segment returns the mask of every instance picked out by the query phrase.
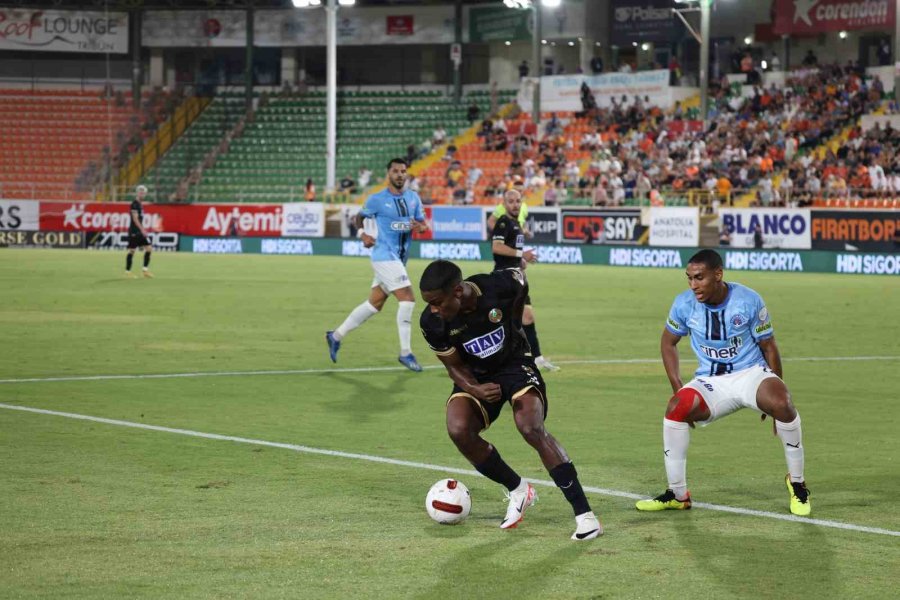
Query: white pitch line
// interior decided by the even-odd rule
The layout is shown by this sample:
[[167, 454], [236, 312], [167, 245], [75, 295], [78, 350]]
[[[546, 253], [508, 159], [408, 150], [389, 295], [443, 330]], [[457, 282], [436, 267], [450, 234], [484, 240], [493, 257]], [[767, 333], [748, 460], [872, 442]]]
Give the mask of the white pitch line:
[[[407, 461], [371, 455], [338, 451], [291, 444], [153, 425], [107, 418], [0, 403], [0, 408], [126, 427], [208, 439], [276, 448], [305, 453], [352, 459], [455, 474], [482, 477], [477, 471], [411, 461]], [[890, 536], [900, 537], [900, 532], [886, 529], [827, 520], [798, 517], [793, 515], [706, 503], [695, 502], [692, 506], [717, 511], [809, 524], [838, 529]], [[647, 496], [622, 491], [589, 486], [583, 486], [586, 492], [609, 496], [633, 499], [640, 499]], [[548, 487], [556, 487], [553, 481], [529, 479], [531, 483]]]
[[[250, 376], [299, 375], [341, 373], [405, 371], [405, 367], [383, 366], [385, 367], [368, 367], [280, 370], [189, 372], [177, 373], [101, 375], [25, 378], [0, 379], [0, 384], [43, 383], [62, 382], [155, 379]], [[900, 360], [900, 356], [836, 356], [834, 357], [797, 357], [782, 359], [786, 362], [835, 362], [858, 361], [883, 361]], [[561, 365], [602, 365], [625, 364], [652, 364], [661, 363], [659, 358], [635, 358], [633, 359], [592, 359], [555, 361]], [[444, 368], [439, 364], [422, 367], [427, 370]]]

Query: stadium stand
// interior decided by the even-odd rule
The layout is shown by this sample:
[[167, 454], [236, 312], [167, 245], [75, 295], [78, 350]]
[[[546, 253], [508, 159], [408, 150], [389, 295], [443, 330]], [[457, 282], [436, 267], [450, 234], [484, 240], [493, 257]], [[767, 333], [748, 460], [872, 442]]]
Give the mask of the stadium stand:
[[[241, 117], [228, 107], [242, 99], [242, 91], [235, 91], [218, 99], [162, 160], [157, 170], [146, 177], [151, 182], [158, 179], [166, 193], [172, 193], [180, 180], [193, 172], [195, 185], [187, 193], [192, 201], [290, 201], [303, 199], [306, 180], [311, 179], [316, 189], [324, 190], [326, 177], [323, 142], [326, 125], [325, 94], [316, 91], [303, 95], [262, 93], [252, 117], [237, 132], [233, 128]], [[337, 130], [338, 134], [337, 177], [352, 180], [353, 184], [336, 197], [344, 201], [360, 190], [357, 175], [362, 169], [379, 172], [388, 159], [397, 156], [417, 155], [422, 143], [439, 127], [457, 131], [466, 125], [466, 107], [454, 104], [452, 99], [436, 91], [344, 91], [339, 94]], [[490, 92], [471, 94], [467, 101], [485, 111], [490, 110]], [[215, 161], [203, 161], [217, 146], [220, 150]], [[316, 199], [326, 199], [320, 193]]]
[[40, 90], [0, 89], [0, 128], [4, 133], [0, 138], [0, 194], [7, 198], [70, 199], [90, 199], [96, 181], [106, 179], [110, 168], [114, 168], [155, 124], [166, 104], [164, 97], [147, 94], [142, 100], [142, 110], [136, 111], [132, 108], [130, 92], [66, 90]]

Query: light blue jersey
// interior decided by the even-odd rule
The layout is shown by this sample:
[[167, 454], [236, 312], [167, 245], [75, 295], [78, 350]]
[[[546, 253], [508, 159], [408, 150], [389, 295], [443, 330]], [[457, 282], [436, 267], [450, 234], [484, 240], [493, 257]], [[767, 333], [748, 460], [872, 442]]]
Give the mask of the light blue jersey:
[[400, 261], [405, 265], [408, 259], [408, 253], [411, 241], [411, 218], [424, 223], [425, 217], [421, 201], [417, 193], [408, 190], [399, 195], [394, 195], [387, 189], [370, 196], [359, 213], [363, 218], [374, 218], [377, 226], [377, 239], [371, 255], [372, 261]]
[[678, 295], [673, 303], [666, 324], [667, 330], [678, 336], [691, 336], [691, 345], [700, 363], [694, 376], [716, 376], [739, 371], [755, 366], [767, 366], [758, 342], [774, 335], [773, 327], [763, 300], [754, 290], [736, 283], [728, 283], [728, 293], [724, 302], [716, 307], [698, 302], [690, 289]]

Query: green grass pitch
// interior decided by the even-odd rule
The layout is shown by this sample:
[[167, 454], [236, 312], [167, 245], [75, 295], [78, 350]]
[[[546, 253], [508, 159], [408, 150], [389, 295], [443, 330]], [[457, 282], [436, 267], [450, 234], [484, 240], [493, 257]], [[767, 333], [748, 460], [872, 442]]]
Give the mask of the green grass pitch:
[[[574, 520], [558, 489], [539, 487], [540, 500], [514, 532], [498, 530], [505, 505], [500, 487], [474, 475], [459, 476], [473, 492], [473, 514], [459, 527], [436, 526], [424, 513], [424, 495], [441, 471], [148, 430], [0, 408], [0, 598], [757, 598], [764, 597], [883, 598], [895, 596], [900, 570], [899, 537], [699, 508], [685, 513], [640, 514], [628, 498], [588, 494], [607, 534], [590, 543], [571, 542]], [[216, 377], [134, 378], [0, 383], [0, 403], [464, 469], [469, 469], [444, 432], [444, 404], [451, 383], [414, 328], [413, 349], [427, 369], [421, 374], [408, 373], [397, 364], [396, 302], [348, 337], [334, 366], [322, 337], [366, 296], [372, 273], [365, 259], [154, 254], [154, 280], [122, 280], [124, 254], [80, 251], [4, 250], [0, 253], [0, 379], [241, 371], [248, 374]], [[900, 447], [898, 398], [900, 293], [898, 278], [726, 272], [726, 279], [749, 284], [766, 298], [785, 363], [785, 377], [803, 419], [806, 467], [816, 519], [900, 532]], [[528, 271], [543, 351], [564, 370], [546, 375], [550, 405], [548, 428], [567, 448], [586, 486], [654, 496], [665, 488], [660, 421], [670, 392], [658, 355], [659, 336], [672, 298], [687, 285], [681, 271], [536, 265]], [[693, 435], [687, 474], [695, 501], [788, 515], [784, 456], [768, 425], [744, 410]], [[513, 467], [529, 478], [549, 480], [536, 455], [517, 435], [508, 410], [486, 434]], [[681, 360], [685, 376], [695, 367], [685, 340]], [[488, 263], [460, 263], [466, 275], [489, 269]], [[409, 273], [416, 282], [426, 262], [412, 261]], [[578, 362], [647, 358], [644, 362]], [[250, 374], [277, 370], [307, 373]]]

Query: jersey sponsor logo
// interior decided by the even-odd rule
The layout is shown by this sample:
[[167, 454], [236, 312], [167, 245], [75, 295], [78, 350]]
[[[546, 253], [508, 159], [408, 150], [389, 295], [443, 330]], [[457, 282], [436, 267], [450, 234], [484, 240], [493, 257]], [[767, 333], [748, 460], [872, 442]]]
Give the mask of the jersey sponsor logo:
[[725, 348], [717, 348], [700, 345], [700, 349], [708, 358], [717, 359], [733, 359], [737, 357], [738, 347], [732, 346]]
[[488, 333], [468, 341], [463, 344], [464, 349], [470, 354], [483, 359], [491, 356], [500, 351], [503, 347], [505, 339], [505, 329], [501, 326], [496, 329]]
[[395, 231], [399, 231], [403, 232], [410, 231], [412, 228], [411, 222], [407, 221], [391, 221], [390, 228]]
[[772, 329], [772, 324], [771, 322], [767, 322], [765, 323], [760, 325], [755, 328], [755, 332], [758, 334], [761, 334], [767, 331]]
[[670, 317], [670, 318], [667, 319], [667, 324], [673, 329], [680, 331], [683, 329], [681, 325], [676, 321]]
[[515, 244], [515, 248], [519, 249], [523, 248], [524, 244], [524, 234], [520, 234], [516, 236]]
[[492, 323], [497, 323], [501, 321], [503, 317], [503, 313], [500, 309], [494, 308], [489, 311], [488, 318]]
[[747, 317], [741, 314], [735, 314], [731, 320], [733, 327], [739, 328], [745, 325], [748, 321]]
[[463, 325], [462, 327], [455, 329], [450, 330], [449, 334], [450, 336], [454, 336], [459, 334], [466, 330], [468, 327], [468, 325]]

